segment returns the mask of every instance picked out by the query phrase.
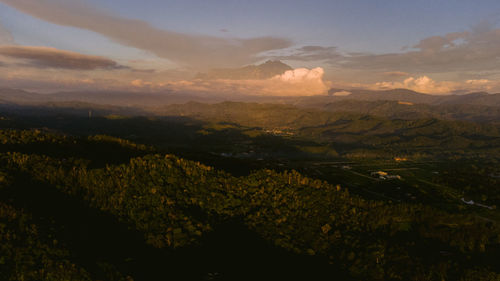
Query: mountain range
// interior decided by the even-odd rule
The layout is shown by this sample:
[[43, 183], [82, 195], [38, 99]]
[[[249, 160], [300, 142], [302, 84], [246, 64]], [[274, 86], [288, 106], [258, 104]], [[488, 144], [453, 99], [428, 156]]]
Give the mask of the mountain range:
[[[479, 92], [460, 95], [434, 95], [424, 94], [405, 89], [397, 89], [380, 91], [366, 90], [355, 90], [331, 89], [328, 95], [293, 97], [260, 96], [207, 94], [185, 92], [181, 93], [172, 92], [150, 93], [138, 93], [122, 91], [90, 91], [60, 92], [48, 94], [41, 94], [17, 89], [5, 88], [0, 88], [0, 103], [29, 104], [40, 104], [48, 102], [64, 102], [73, 101], [122, 106], [158, 106], [195, 101], [212, 103], [225, 101], [278, 103], [291, 104], [307, 107], [315, 107], [346, 100], [361, 101], [396, 101], [406, 105], [417, 104], [440, 105], [457, 105], [500, 106], [500, 93], [494, 94]], [[347, 92], [351, 94], [341, 96], [333, 95], [337, 92]]]
[[[486, 105], [489, 106], [500, 106], [500, 94], [491, 94], [484, 92], [477, 92], [460, 95], [435, 95], [425, 94], [406, 89], [396, 89], [377, 91], [360, 89], [348, 90], [331, 88], [328, 97], [323, 97], [324, 100], [332, 101], [341, 100], [362, 100], [367, 101], [384, 100], [401, 101], [405, 102], [429, 104], [435, 105], [452, 104]], [[335, 96], [336, 92], [349, 92], [349, 95]], [[321, 99], [321, 97], [314, 97], [317, 99]]]

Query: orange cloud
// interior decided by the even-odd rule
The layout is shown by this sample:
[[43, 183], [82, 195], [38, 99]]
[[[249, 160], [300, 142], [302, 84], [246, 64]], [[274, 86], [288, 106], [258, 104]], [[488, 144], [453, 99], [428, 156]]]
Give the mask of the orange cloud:
[[351, 92], [347, 91], [337, 91], [339, 92], [335, 92], [334, 91], [333, 96], [348, 96], [352, 94]]
[[497, 87], [499, 82], [495, 82], [485, 79], [471, 80], [467, 80], [463, 82], [449, 81], [436, 81], [426, 76], [422, 76], [420, 77], [410, 77], [401, 82], [378, 82], [373, 85], [368, 85], [367, 88], [375, 89], [379, 90], [388, 89], [403, 88], [408, 89], [422, 93], [435, 94], [449, 94], [457, 92], [487, 91]]
[[310, 69], [301, 68], [287, 71], [281, 75], [275, 76], [269, 79], [261, 80], [233, 80], [225, 79], [207, 80], [197, 79], [188, 81], [184, 80], [180, 81], [162, 82], [145, 81], [138, 79], [131, 80], [130, 84], [136, 88], [154, 90], [167, 90], [195, 92], [201, 92], [218, 94], [245, 95], [293, 96], [301, 96], [322, 95], [327, 93], [329, 86], [327, 82], [323, 81], [324, 70], [321, 68]]
[[31, 66], [41, 68], [57, 68], [83, 70], [106, 69], [114, 69], [125, 68], [114, 61], [103, 57], [86, 55], [74, 52], [67, 51], [49, 47], [31, 46], [20, 46], [12, 45], [10, 46], [0, 46], [0, 55], [2, 56], [25, 61], [27, 66]]

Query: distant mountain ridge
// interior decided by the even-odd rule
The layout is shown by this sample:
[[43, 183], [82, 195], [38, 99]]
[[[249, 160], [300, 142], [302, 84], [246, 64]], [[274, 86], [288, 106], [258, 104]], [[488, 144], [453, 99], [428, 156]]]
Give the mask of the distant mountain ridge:
[[293, 68], [286, 64], [280, 61], [275, 61], [269, 60], [264, 63], [259, 65], [250, 65], [239, 68], [227, 68], [215, 69], [211, 70], [206, 73], [200, 73], [194, 78], [199, 79], [212, 80], [219, 79], [242, 80], [255, 80], [268, 79], [281, 74], [289, 70], [292, 70]]
[[[348, 100], [377, 101], [377, 100], [400, 101], [415, 103], [437, 105], [465, 104], [474, 105], [496, 106], [500, 106], [500, 93], [496, 94], [491, 94], [483, 92], [478, 92], [461, 95], [433, 95], [421, 93], [407, 89], [395, 89], [379, 91], [358, 89], [350, 90], [332, 88], [329, 91], [329, 96], [325, 97], [315, 97], [313, 98], [327, 100], [331, 101]], [[350, 92], [350, 95], [338, 96], [333, 95], [337, 92]]]
[[210, 104], [219, 103], [227, 101], [250, 103], [292, 105], [299, 108], [307, 108], [331, 112], [349, 112], [359, 114], [365, 114], [393, 119], [413, 120], [423, 118], [435, 118], [449, 120], [462, 120], [478, 122], [500, 122], [500, 94], [474, 93], [461, 95], [434, 96], [403, 89], [399, 89], [383, 91], [353, 90], [346, 96], [334, 96], [333, 93], [346, 90], [337, 89], [331, 90], [329, 96], [289, 97], [229, 95], [207, 93], [175, 92], [151, 93], [140, 93], [111, 91], [103, 92], [62, 92], [51, 94], [41, 94], [15, 89], [0, 88], [0, 106], [39, 106], [53, 108], [61, 107], [68, 108], [82, 108], [105, 109], [111, 112], [140, 112], [147, 115], [157, 113], [156, 109], [173, 104], [183, 104], [193, 101]]

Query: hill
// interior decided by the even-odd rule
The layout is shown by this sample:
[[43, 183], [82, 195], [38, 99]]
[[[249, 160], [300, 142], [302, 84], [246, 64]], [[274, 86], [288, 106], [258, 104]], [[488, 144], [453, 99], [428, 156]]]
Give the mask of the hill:
[[[87, 137], [82, 139], [33, 131], [2, 131], [2, 143], [10, 145], [9, 152], [0, 153], [0, 250], [0, 276], [5, 280], [18, 280], [21, 276], [38, 280], [68, 279], [77, 280], [149, 280], [158, 276], [180, 280], [198, 280], [219, 275], [221, 280], [276, 280], [283, 277], [317, 280], [326, 276], [334, 276], [343, 280], [408, 280], [412, 278], [434, 280], [448, 279], [461, 280], [477, 280], [478, 276], [493, 280], [498, 277], [498, 223], [470, 215], [450, 213], [425, 205], [367, 200], [352, 194], [343, 187], [307, 177], [295, 171], [277, 172], [263, 169], [239, 178], [201, 164], [174, 156], [155, 153], [132, 158], [125, 162], [96, 168], [79, 159], [60, 155], [46, 156], [43, 148], [35, 145], [33, 151], [25, 148], [25, 144], [50, 143], [68, 146], [62, 150], [71, 151], [92, 138], [97, 149], [102, 143], [109, 151], [109, 142], [114, 143], [113, 150], [125, 145], [131, 152], [144, 149], [125, 140]], [[212, 248], [213, 234], [226, 241]], [[247, 243], [259, 248], [258, 253], [242, 246]], [[236, 251], [228, 251], [224, 244], [236, 247]], [[18, 152], [19, 144], [26, 149]], [[109, 159], [105, 153], [101, 160]]]
[[[323, 97], [323, 102], [333, 102], [341, 100], [351, 100], [372, 101], [383, 100], [408, 102], [421, 104], [442, 105], [463, 104], [472, 105], [495, 106], [500, 106], [500, 94], [490, 94], [482, 92], [478, 93], [472, 93], [461, 95], [433, 95], [420, 93], [406, 89], [398, 89], [378, 91], [355, 89], [351, 90], [335, 89], [330, 89], [329, 91], [330, 97]], [[335, 92], [349, 92], [352, 94], [345, 96], [334, 96]], [[321, 97], [315, 97], [313, 100], [320, 103]], [[303, 100], [307, 102], [311, 101]]]
[[493, 106], [470, 104], [441, 104], [437, 105], [391, 100], [384, 100], [368, 101], [349, 99], [342, 100], [337, 100], [327, 103], [323, 103], [323, 101], [309, 101], [299, 102], [294, 105], [303, 108], [313, 108], [333, 112], [349, 112], [383, 117], [391, 119], [397, 119], [412, 120], [426, 118], [434, 118], [446, 120], [462, 120], [478, 122], [500, 122], [500, 106]]

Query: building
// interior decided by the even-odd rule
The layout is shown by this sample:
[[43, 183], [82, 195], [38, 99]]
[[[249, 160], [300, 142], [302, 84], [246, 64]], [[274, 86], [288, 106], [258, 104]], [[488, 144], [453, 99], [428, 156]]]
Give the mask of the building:
[[381, 171], [377, 171], [375, 172], [371, 172], [370, 176], [375, 177], [381, 179], [386, 179], [386, 176], [389, 174], [386, 172]]
[[389, 179], [401, 179], [401, 176], [397, 175], [390, 175], [386, 172], [382, 171], [378, 171], [374, 172], [371, 172], [370, 176], [384, 180]]

